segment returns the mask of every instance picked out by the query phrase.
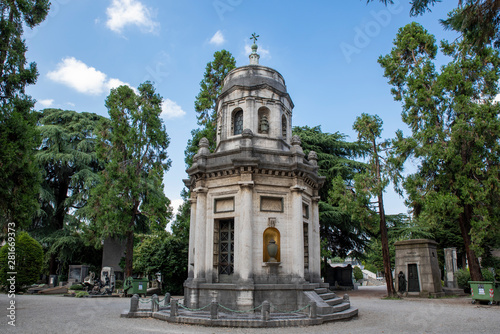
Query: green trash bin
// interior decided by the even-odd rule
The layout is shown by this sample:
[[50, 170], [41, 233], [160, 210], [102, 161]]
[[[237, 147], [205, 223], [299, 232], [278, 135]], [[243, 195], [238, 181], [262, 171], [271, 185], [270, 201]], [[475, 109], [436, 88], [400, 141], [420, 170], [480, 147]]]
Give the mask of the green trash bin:
[[125, 280], [124, 285], [124, 290], [127, 295], [131, 295], [135, 294], [142, 295], [146, 296], [147, 291], [147, 287], [149, 280], [146, 278], [135, 278], [129, 277]]
[[469, 281], [471, 289], [471, 297], [473, 298], [472, 303], [474, 303], [477, 301], [488, 301], [489, 305], [500, 302], [500, 283], [491, 281]]

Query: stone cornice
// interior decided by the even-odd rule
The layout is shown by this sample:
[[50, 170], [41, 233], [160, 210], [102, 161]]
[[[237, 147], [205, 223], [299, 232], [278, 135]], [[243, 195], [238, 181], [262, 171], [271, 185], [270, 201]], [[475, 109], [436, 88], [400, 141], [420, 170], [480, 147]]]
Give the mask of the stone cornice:
[[[219, 95], [216, 106], [216, 110], [219, 110], [219, 105], [222, 100], [233, 92], [237, 90], [242, 91], [252, 91], [262, 89], [267, 89], [271, 91], [279, 96], [288, 100], [292, 109], [294, 108], [294, 104], [289, 94], [281, 91], [277, 89], [266, 83], [263, 84], [250, 86], [234, 85], [230, 88]], [[253, 97], [252, 95], [247, 97]]]

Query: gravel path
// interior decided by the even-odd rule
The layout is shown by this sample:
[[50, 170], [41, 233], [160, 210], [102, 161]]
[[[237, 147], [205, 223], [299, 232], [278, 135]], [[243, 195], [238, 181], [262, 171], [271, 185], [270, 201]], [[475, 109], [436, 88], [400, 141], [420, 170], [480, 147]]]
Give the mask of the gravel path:
[[59, 296], [23, 295], [16, 296], [16, 327], [8, 326], [7, 309], [9, 302], [7, 295], [0, 295], [0, 333], [69, 333], [73, 334], [86, 333], [257, 333], [285, 333], [289, 334], [326, 333], [484, 333], [500, 333], [500, 306], [474, 305], [470, 303], [471, 299], [466, 297], [456, 298], [430, 299], [408, 298], [401, 300], [381, 300], [385, 287], [360, 287], [359, 291], [350, 292], [352, 305], [359, 309], [359, 316], [354, 320], [330, 323], [319, 326], [258, 329], [224, 328], [172, 324], [154, 319], [120, 319], [120, 312], [129, 307], [129, 299], [121, 298], [78, 299]]

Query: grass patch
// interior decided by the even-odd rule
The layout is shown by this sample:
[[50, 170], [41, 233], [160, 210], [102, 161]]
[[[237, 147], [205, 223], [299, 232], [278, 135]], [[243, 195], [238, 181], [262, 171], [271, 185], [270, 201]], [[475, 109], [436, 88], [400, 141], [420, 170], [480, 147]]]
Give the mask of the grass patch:
[[391, 297], [388, 296], [380, 298], [383, 300], [401, 300], [401, 298], [397, 296], [393, 296]]

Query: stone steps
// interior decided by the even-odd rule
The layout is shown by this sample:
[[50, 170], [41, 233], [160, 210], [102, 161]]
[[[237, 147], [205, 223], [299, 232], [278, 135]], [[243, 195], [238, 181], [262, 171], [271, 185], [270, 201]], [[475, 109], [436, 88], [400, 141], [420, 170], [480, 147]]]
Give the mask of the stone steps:
[[328, 291], [328, 289], [326, 288], [317, 288], [313, 290], [315, 291], [315, 292], [320, 295], [320, 294], [327, 293]]
[[323, 300], [327, 300], [332, 299], [337, 297], [338, 296], [334, 293], [330, 292], [329, 293], [325, 293], [319, 294], [318, 292], [318, 294]]
[[306, 296], [312, 301], [316, 302], [317, 308], [317, 314], [324, 322], [331, 321], [349, 319], [358, 315], [358, 308], [351, 308], [350, 302], [348, 298], [345, 299], [337, 296], [337, 295], [326, 288], [322, 287], [321, 288], [317, 288], [313, 291], [309, 291], [305, 292]]
[[328, 305], [333, 306], [340, 304], [344, 301], [344, 299], [339, 297], [335, 297], [337, 298], [334, 298], [326, 300], [325, 301]]
[[319, 317], [323, 319], [324, 322], [330, 321], [343, 320], [349, 319], [357, 316], [358, 314], [358, 309], [356, 308], [350, 308], [336, 313], [325, 315], [320, 315]]

